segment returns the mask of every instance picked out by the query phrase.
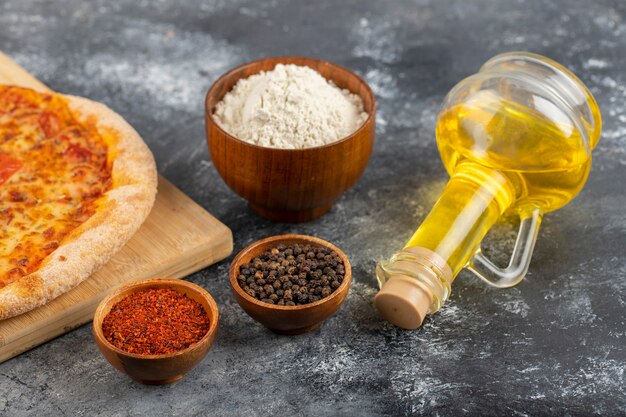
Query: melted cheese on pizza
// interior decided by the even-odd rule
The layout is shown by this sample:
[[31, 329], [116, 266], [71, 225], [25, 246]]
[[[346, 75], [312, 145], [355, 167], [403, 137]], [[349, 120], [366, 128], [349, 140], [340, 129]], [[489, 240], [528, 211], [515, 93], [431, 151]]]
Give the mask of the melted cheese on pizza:
[[111, 167], [107, 157], [107, 145], [96, 129], [95, 125], [90, 123], [79, 123], [72, 115], [64, 99], [60, 96], [40, 93], [16, 87], [0, 86], [0, 288], [25, 275], [37, 270], [45, 258], [61, 244], [64, 238], [89, 218], [96, 210], [97, 200], [111, 187]]

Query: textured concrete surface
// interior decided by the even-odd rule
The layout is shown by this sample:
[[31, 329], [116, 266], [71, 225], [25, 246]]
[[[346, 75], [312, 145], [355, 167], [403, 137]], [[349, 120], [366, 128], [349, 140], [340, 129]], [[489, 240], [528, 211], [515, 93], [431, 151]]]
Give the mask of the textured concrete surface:
[[[118, 373], [99, 355], [88, 325], [0, 365], [0, 415], [8, 415], [348, 415], [626, 415], [625, 383], [626, 205], [626, 3], [620, 0], [468, 1], [244, 1], [45, 1], [25, 0], [0, 3], [0, 47], [55, 90], [90, 97], [112, 106], [135, 126], [155, 153], [160, 172], [233, 229], [236, 252], [258, 238], [285, 232], [307, 233], [328, 239], [344, 249], [353, 262], [355, 283], [341, 311], [317, 330], [298, 337], [275, 336], [245, 316], [226, 287], [228, 260], [188, 277], [214, 294], [222, 313], [218, 339], [207, 359], [178, 384], [162, 387], [141, 387]], [[443, 95], [460, 79], [475, 71], [488, 57], [509, 50], [527, 50], [548, 55], [574, 70], [592, 89], [604, 114], [604, 131], [586, 188], [570, 205], [545, 217], [528, 278], [515, 289], [490, 289], [466, 272], [460, 273], [448, 304], [418, 331], [404, 332], [380, 320], [371, 303], [375, 292], [374, 263], [400, 248], [427, 212], [446, 180], [434, 143], [434, 119]], [[364, 76], [378, 96], [379, 114], [375, 153], [361, 181], [322, 220], [300, 225], [274, 224], [258, 217], [222, 183], [208, 156], [203, 131], [203, 95], [213, 81], [228, 68], [258, 57], [289, 54], [310, 55], [346, 65]], [[491, 253], [507, 252], [513, 232], [510, 226], [500, 226], [488, 241]]]

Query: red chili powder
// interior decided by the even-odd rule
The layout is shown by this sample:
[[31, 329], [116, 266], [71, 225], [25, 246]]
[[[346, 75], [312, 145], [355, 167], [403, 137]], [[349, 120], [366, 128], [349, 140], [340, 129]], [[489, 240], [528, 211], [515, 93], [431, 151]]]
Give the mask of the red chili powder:
[[160, 288], [142, 290], [123, 299], [114, 305], [103, 321], [102, 328], [105, 338], [116, 347], [127, 352], [144, 355], [163, 354], [169, 354], [186, 348], [202, 339], [209, 329], [209, 317], [200, 303], [175, 290]]

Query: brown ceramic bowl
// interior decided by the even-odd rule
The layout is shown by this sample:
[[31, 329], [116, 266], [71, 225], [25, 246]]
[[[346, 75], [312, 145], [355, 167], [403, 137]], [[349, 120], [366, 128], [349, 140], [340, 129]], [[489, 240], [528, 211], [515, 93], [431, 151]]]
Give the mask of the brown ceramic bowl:
[[[329, 62], [310, 58], [294, 57], [282, 57], [262, 59], [234, 68], [216, 81], [207, 93], [205, 107], [207, 140], [213, 164], [228, 186], [245, 199], [256, 212], [274, 221], [297, 222], [313, 220], [327, 212], [338, 198], [354, 184], [365, 169], [371, 154], [374, 142], [376, 105], [374, 95], [369, 87], [359, 76], [347, 69]], [[334, 143], [322, 146], [302, 149], [280, 149], [257, 146], [243, 141], [229, 134], [219, 127], [213, 117], [215, 107], [239, 80], [260, 72], [271, 70], [279, 63], [311, 67], [338, 86], [359, 95], [369, 116], [365, 123], [354, 133]]]
[[[199, 363], [206, 355], [214, 341], [217, 332], [219, 316], [217, 305], [209, 293], [201, 287], [192, 283], [175, 279], [148, 279], [120, 287], [115, 290], [100, 303], [95, 313], [93, 323], [93, 330], [94, 336], [100, 350], [106, 359], [117, 369], [131, 378], [141, 383], [158, 385], [171, 383], [180, 379]], [[148, 288], [166, 288], [178, 291], [201, 304], [209, 316], [210, 322], [210, 328], [206, 335], [198, 342], [185, 349], [170, 354], [154, 355], [142, 355], [125, 352], [112, 344], [105, 338], [102, 329], [103, 320], [115, 304], [127, 296]]]
[[[239, 305], [254, 319], [276, 333], [292, 335], [305, 333], [316, 328], [326, 319], [336, 312], [348, 294], [352, 278], [351, 267], [346, 255], [333, 244], [318, 238], [302, 235], [279, 235], [257, 241], [242, 250], [235, 258], [231, 264], [229, 272], [229, 280], [232, 291]], [[288, 245], [296, 243], [327, 247], [336, 252], [343, 261], [345, 269], [344, 279], [340, 286], [327, 297], [310, 304], [294, 306], [279, 306], [260, 301], [247, 294], [239, 285], [237, 278], [241, 265], [248, 263], [255, 257], [280, 244]]]

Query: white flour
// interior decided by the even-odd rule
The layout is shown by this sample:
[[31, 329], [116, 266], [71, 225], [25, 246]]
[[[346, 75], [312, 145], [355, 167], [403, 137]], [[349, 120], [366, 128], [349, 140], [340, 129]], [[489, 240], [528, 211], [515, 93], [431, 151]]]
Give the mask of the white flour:
[[238, 81], [231, 91], [217, 105], [214, 115], [217, 122], [228, 133], [240, 139], [260, 146], [291, 149], [297, 149], [324, 145], [342, 139], [357, 130], [365, 121], [368, 115], [364, 112], [362, 100], [356, 95], [341, 89], [325, 79], [316, 71], [308, 67], [278, 64], [272, 71], [262, 72]]

